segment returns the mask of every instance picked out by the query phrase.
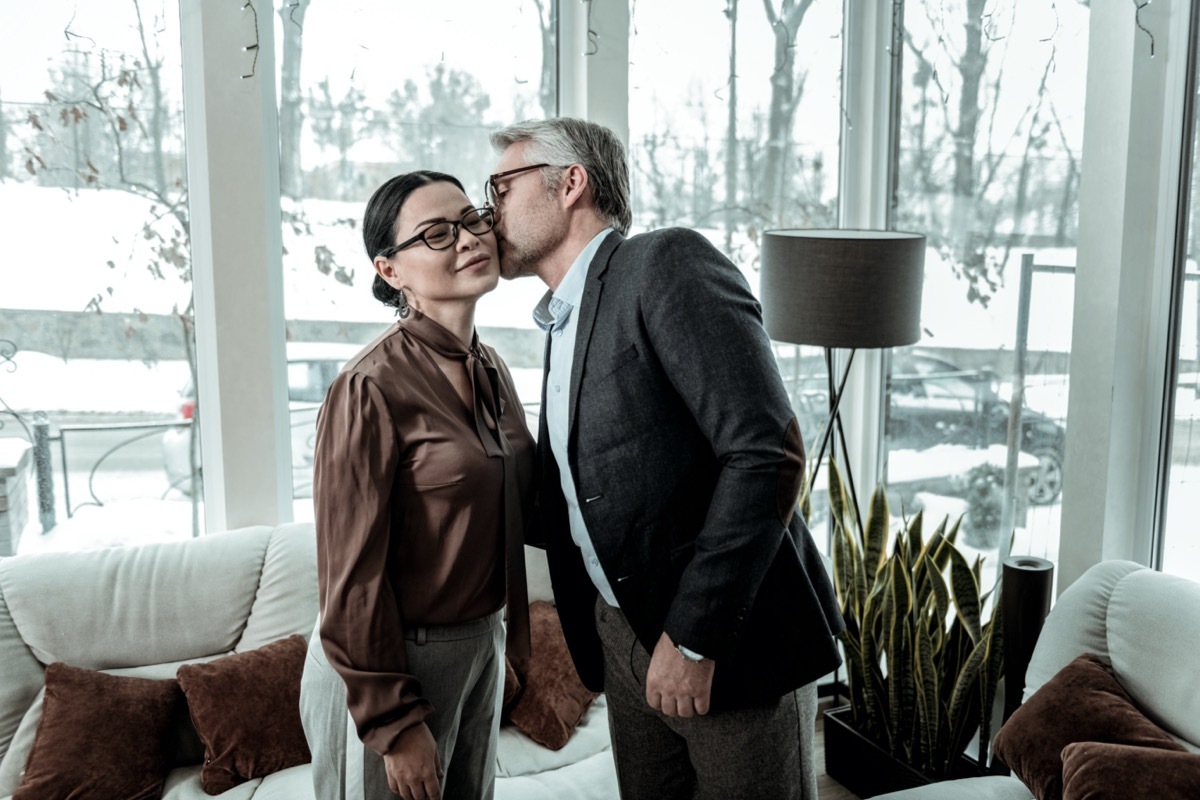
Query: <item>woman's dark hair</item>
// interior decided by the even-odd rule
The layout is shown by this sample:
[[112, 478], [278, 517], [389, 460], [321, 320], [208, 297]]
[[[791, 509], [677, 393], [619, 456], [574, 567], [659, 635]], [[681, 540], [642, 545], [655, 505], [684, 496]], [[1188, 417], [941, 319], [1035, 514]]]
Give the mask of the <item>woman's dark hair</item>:
[[[464, 187], [458, 179], [451, 175], [434, 171], [420, 170], [398, 175], [388, 180], [375, 191], [366, 205], [362, 228], [364, 244], [368, 258], [373, 262], [377, 254], [396, 244], [398, 218], [402, 207], [412, 192], [423, 186], [439, 182], [448, 182], [465, 192]], [[376, 273], [372, 286], [373, 296], [387, 306], [397, 308], [401, 306], [401, 293]]]

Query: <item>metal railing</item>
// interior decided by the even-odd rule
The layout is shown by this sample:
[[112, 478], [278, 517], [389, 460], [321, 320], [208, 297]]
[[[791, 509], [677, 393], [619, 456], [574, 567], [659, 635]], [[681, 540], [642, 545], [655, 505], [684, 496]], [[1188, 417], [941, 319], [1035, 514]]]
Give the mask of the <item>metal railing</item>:
[[[86, 506], [104, 507], [104, 502], [96, 495], [94, 483], [96, 474], [107, 459], [119, 450], [136, 442], [172, 428], [187, 427], [191, 426], [191, 420], [173, 420], [175, 421], [61, 425], [57, 436], [50, 438], [58, 441], [60, 448], [60, 459], [62, 463], [64, 500], [68, 518], [72, 517], [76, 511]], [[87, 486], [90, 499], [71, 507], [70, 474], [68, 458], [68, 434], [104, 432], [109, 431], [143, 431], [111, 446], [94, 461], [89, 471]]]

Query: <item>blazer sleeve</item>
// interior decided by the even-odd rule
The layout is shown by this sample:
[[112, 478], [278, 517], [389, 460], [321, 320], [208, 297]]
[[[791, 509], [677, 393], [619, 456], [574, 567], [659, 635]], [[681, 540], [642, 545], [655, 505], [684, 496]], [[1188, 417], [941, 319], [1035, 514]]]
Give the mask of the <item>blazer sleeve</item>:
[[639, 293], [647, 336], [668, 379], [710, 445], [718, 468], [715, 486], [702, 528], [696, 538], [693, 558], [685, 569], [663, 627], [674, 642], [718, 661], [731, 654], [764, 577], [782, 543], [803, 480], [804, 454], [799, 428], [781, 380], [757, 302], [739, 270], [700, 234], [675, 228], [659, 238], [640, 274], [644, 282]]
[[390, 494], [400, 455], [400, 446], [386, 400], [368, 378], [352, 372], [339, 375], [330, 389], [319, 416], [314, 461], [314, 497], [321, 617], [320, 634], [326, 657], [345, 683], [348, 707], [362, 742], [382, 755], [389, 751], [402, 731], [423, 721], [434, 709], [422, 696], [419, 680], [406, 672], [403, 623], [387, 567], [391, 526]]

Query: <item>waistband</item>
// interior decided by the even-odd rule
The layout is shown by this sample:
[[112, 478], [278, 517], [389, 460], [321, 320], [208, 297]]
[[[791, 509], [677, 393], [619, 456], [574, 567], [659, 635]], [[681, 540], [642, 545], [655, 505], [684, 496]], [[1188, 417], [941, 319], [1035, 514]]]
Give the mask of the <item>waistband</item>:
[[491, 633], [504, 619], [505, 609], [501, 608], [487, 616], [461, 623], [438, 625], [405, 625], [404, 639], [420, 645], [430, 642], [441, 642], [467, 639]]

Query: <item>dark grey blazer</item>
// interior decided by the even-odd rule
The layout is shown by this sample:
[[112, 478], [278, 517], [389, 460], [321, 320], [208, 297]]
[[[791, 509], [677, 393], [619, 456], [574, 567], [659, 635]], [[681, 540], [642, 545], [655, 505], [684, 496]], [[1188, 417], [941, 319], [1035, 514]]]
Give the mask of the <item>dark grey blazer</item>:
[[[616, 597], [642, 645], [651, 653], [664, 629], [675, 642], [716, 660], [712, 708], [740, 707], [772, 699], [830, 672], [840, 661], [833, 636], [843, 626], [834, 593], [810, 535], [794, 509], [803, 471], [803, 445], [762, 324], [759, 306], [737, 268], [698, 233], [683, 229], [666, 229], [626, 239], [615, 232], [606, 237], [591, 264], [580, 309], [570, 389], [569, 453], [584, 518]], [[544, 413], [538, 439], [539, 499], [532, 541], [546, 546], [556, 602], [569, 648], [582, 681], [595, 691], [603, 690], [603, 664], [593, 613], [597, 592], [571, 539], [557, 465], [550, 450]]]

